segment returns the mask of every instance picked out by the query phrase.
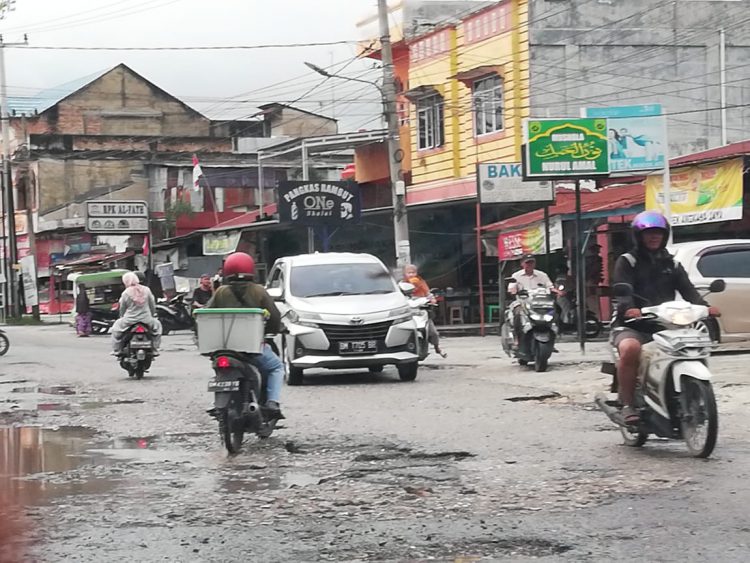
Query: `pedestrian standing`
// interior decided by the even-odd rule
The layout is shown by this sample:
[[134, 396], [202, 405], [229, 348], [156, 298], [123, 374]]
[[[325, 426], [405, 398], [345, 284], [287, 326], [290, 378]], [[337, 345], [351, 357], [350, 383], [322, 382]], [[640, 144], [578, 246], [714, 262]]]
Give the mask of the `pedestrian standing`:
[[89, 337], [92, 331], [92, 318], [90, 302], [87, 294], [86, 287], [83, 283], [78, 286], [78, 294], [76, 298], [76, 329], [78, 337]]

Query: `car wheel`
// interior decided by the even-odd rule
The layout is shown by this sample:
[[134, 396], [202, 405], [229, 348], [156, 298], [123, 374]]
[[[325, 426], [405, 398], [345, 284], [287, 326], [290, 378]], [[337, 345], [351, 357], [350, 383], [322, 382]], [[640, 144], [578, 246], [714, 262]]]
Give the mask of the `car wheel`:
[[399, 364], [397, 367], [399, 375], [400, 381], [413, 381], [416, 379], [418, 371], [418, 362], [414, 362], [410, 363], [404, 364]]
[[304, 371], [303, 369], [292, 366], [290, 361], [288, 348], [284, 344], [283, 349], [283, 359], [285, 371], [285, 382], [290, 386], [299, 386], [304, 384]]

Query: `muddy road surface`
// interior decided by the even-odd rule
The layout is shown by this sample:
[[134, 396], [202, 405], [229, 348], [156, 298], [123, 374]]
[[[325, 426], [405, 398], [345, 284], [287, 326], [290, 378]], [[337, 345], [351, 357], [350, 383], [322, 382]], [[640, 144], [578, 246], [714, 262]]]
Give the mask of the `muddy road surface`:
[[10, 328], [11, 352], [0, 360], [0, 484], [7, 503], [22, 507], [28, 538], [29, 561], [340, 561], [569, 560], [750, 561], [749, 480], [750, 378], [747, 355], [725, 355], [711, 359], [720, 411], [720, 440], [712, 460], [691, 459], [683, 444], [651, 439], [642, 450], [623, 447], [619, 433], [592, 404], [594, 393], [606, 388], [607, 378], [598, 374], [598, 362], [605, 357], [604, 344], [592, 345], [584, 358], [574, 344], [561, 344], [548, 373], [538, 374], [514, 364], [500, 352], [498, 337], [445, 339], [448, 359], [430, 356], [413, 383], [401, 383], [393, 367], [376, 376], [365, 371], [311, 374], [304, 387], [285, 387], [283, 406], [287, 419], [269, 440], [247, 438], [242, 454], [230, 457], [221, 448], [215, 421], [206, 414], [213, 398], [205, 391], [210, 372], [208, 360], [198, 356], [189, 334], [164, 337], [165, 350], [143, 381], [129, 380], [110, 356], [107, 338], [76, 339], [68, 327]]

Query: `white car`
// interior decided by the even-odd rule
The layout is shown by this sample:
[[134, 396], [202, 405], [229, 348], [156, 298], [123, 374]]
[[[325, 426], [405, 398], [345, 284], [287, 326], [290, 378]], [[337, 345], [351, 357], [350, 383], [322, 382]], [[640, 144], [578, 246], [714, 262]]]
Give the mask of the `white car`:
[[723, 315], [719, 319], [708, 319], [706, 327], [713, 340], [719, 342], [736, 342], [750, 339], [750, 239], [727, 239], [698, 241], [675, 244], [668, 249], [684, 267], [691, 281], [702, 293], [714, 279], [723, 279], [726, 283], [726, 289], [723, 293], [710, 294], [707, 298], [711, 305], [718, 307]]
[[418, 334], [412, 311], [406, 298], [383, 263], [373, 255], [348, 253], [317, 253], [282, 258], [276, 261], [269, 274], [266, 285], [267, 291], [277, 302], [287, 333], [278, 338], [280, 352], [286, 367], [287, 384], [302, 385], [305, 369], [314, 368], [342, 369], [367, 368], [374, 373], [380, 373], [385, 365], [396, 365], [401, 380], [410, 381], [416, 379], [418, 368]]

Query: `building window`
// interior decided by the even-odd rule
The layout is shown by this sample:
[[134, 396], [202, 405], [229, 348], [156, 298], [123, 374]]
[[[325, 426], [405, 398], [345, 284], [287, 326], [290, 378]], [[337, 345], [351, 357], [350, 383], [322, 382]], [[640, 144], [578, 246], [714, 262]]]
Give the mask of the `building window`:
[[444, 144], [444, 129], [443, 125], [444, 117], [444, 105], [442, 96], [436, 94], [425, 97], [417, 102], [418, 130], [418, 149], [422, 150], [440, 147]]
[[473, 97], [475, 117], [475, 134], [478, 136], [497, 132], [503, 130], [503, 90], [502, 79], [498, 76], [491, 76], [474, 82], [473, 91]]

